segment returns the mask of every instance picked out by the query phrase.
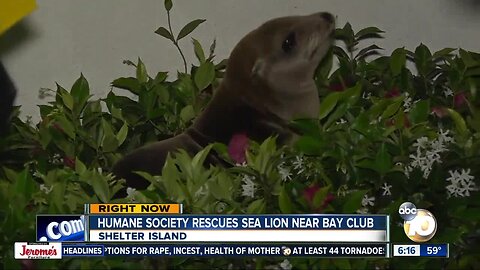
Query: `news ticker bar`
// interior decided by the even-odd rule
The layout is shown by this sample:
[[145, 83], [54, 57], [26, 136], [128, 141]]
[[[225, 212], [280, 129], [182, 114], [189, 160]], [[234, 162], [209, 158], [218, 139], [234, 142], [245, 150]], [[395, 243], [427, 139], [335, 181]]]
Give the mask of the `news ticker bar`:
[[62, 244], [62, 254], [64, 257], [95, 256], [105, 257], [116, 256], [130, 256], [134, 257], [155, 256], [167, 256], [172, 257], [179, 256], [202, 257], [259, 257], [263, 256], [276, 257], [371, 257], [384, 258], [389, 257], [389, 244], [385, 243], [370, 243], [366, 244], [177, 244], [173, 245], [165, 244], [141, 244], [137, 245], [127, 244]]
[[392, 247], [394, 257], [436, 257], [449, 258], [449, 244], [393, 244]]

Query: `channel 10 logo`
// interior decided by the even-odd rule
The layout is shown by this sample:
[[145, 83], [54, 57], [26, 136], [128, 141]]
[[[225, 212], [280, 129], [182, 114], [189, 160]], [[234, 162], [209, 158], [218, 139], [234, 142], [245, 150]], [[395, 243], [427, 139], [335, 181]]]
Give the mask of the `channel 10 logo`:
[[404, 202], [399, 208], [398, 212], [404, 221], [404, 231], [409, 239], [415, 242], [425, 242], [430, 240], [435, 234], [437, 229], [437, 225], [436, 220], [432, 213], [427, 210], [423, 209], [417, 209], [413, 203], [409, 202]]

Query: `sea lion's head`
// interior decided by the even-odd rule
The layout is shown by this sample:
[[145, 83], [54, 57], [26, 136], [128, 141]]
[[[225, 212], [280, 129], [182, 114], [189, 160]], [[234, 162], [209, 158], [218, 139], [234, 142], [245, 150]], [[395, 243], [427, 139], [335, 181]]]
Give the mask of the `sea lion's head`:
[[[315, 70], [331, 46], [333, 39], [333, 32], [335, 28], [335, 20], [332, 14], [325, 12], [320, 12], [305, 16], [292, 16], [277, 18], [266, 22], [243, 38], [233, 50], [228, 61], [226, 76], [226, 80], [232, 88], [242, 88], [236, 89], [256, 104], [263, 104], [267, 101], [270, 110], [283, 111], [287, 105], [286, 101], [304, 97], [312, 98], [313, 93], [317, 94], [313, 78]], [[299, 107], [311, 106], [308, 112], [278, 112], [282, 118], [290, 118], [294, 116], [312, 117], [318, 109], [318, 93], [317, 102], [313, 101], [309, 104], [299, 104]]]

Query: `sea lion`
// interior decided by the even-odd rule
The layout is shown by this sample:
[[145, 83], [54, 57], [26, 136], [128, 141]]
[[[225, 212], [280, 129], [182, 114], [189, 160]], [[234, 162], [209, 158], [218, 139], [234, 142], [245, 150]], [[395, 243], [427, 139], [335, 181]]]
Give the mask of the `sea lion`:
[[[280, 143], [288, 141], [292, 134], [287, 125], [292, 120], [300, 118], [314, 118], [318, 116], [319, 108], [319, 99], [317, 89], [313, 79], [316, 68], [331, 46], [334, 27], [334, 16], [326, 11], [304, 16], [291, 16], [272, 19], [246, 35], [234, 48], [228, 60], [225, 76], [211, 100], [202, 113], [197, 117], [192, 126], [180, 135], [139, 148], [127, 155], [114, 165], [113, 173], [118, 177], [126, 179], [128, 188], [145, 189], [150, 183], [133, 171], [144, 171], [153, 175], [160, 174], [168, 153], [174, 154], [180, 148], [193, 155], [210, 143], [217, 142], [227, 144], [234, 134], [243, 133], [255, 141], [262, 141], [273, 135], [278, 135]], [[218, 163], [219, 161], [213, 154], [207, 158], [207, 163]], [[117, 197], [125, 196], [125, 189]]]

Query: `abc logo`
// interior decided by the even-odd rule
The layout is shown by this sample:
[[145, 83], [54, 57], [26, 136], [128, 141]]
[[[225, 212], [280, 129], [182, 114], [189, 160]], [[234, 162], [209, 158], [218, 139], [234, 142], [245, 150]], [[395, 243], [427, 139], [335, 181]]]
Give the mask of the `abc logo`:
[[401, 205], [399, 209], [399, 213], [404, 220], [404, 231], [408, 238], [415, 242], [425, 242], [431, 239], [435, 234], [437, 229], [437, 225], [436, 220], [432, 213], [427, 210], [423, 209], [417, 209], [412, 203], [408, 202]]

